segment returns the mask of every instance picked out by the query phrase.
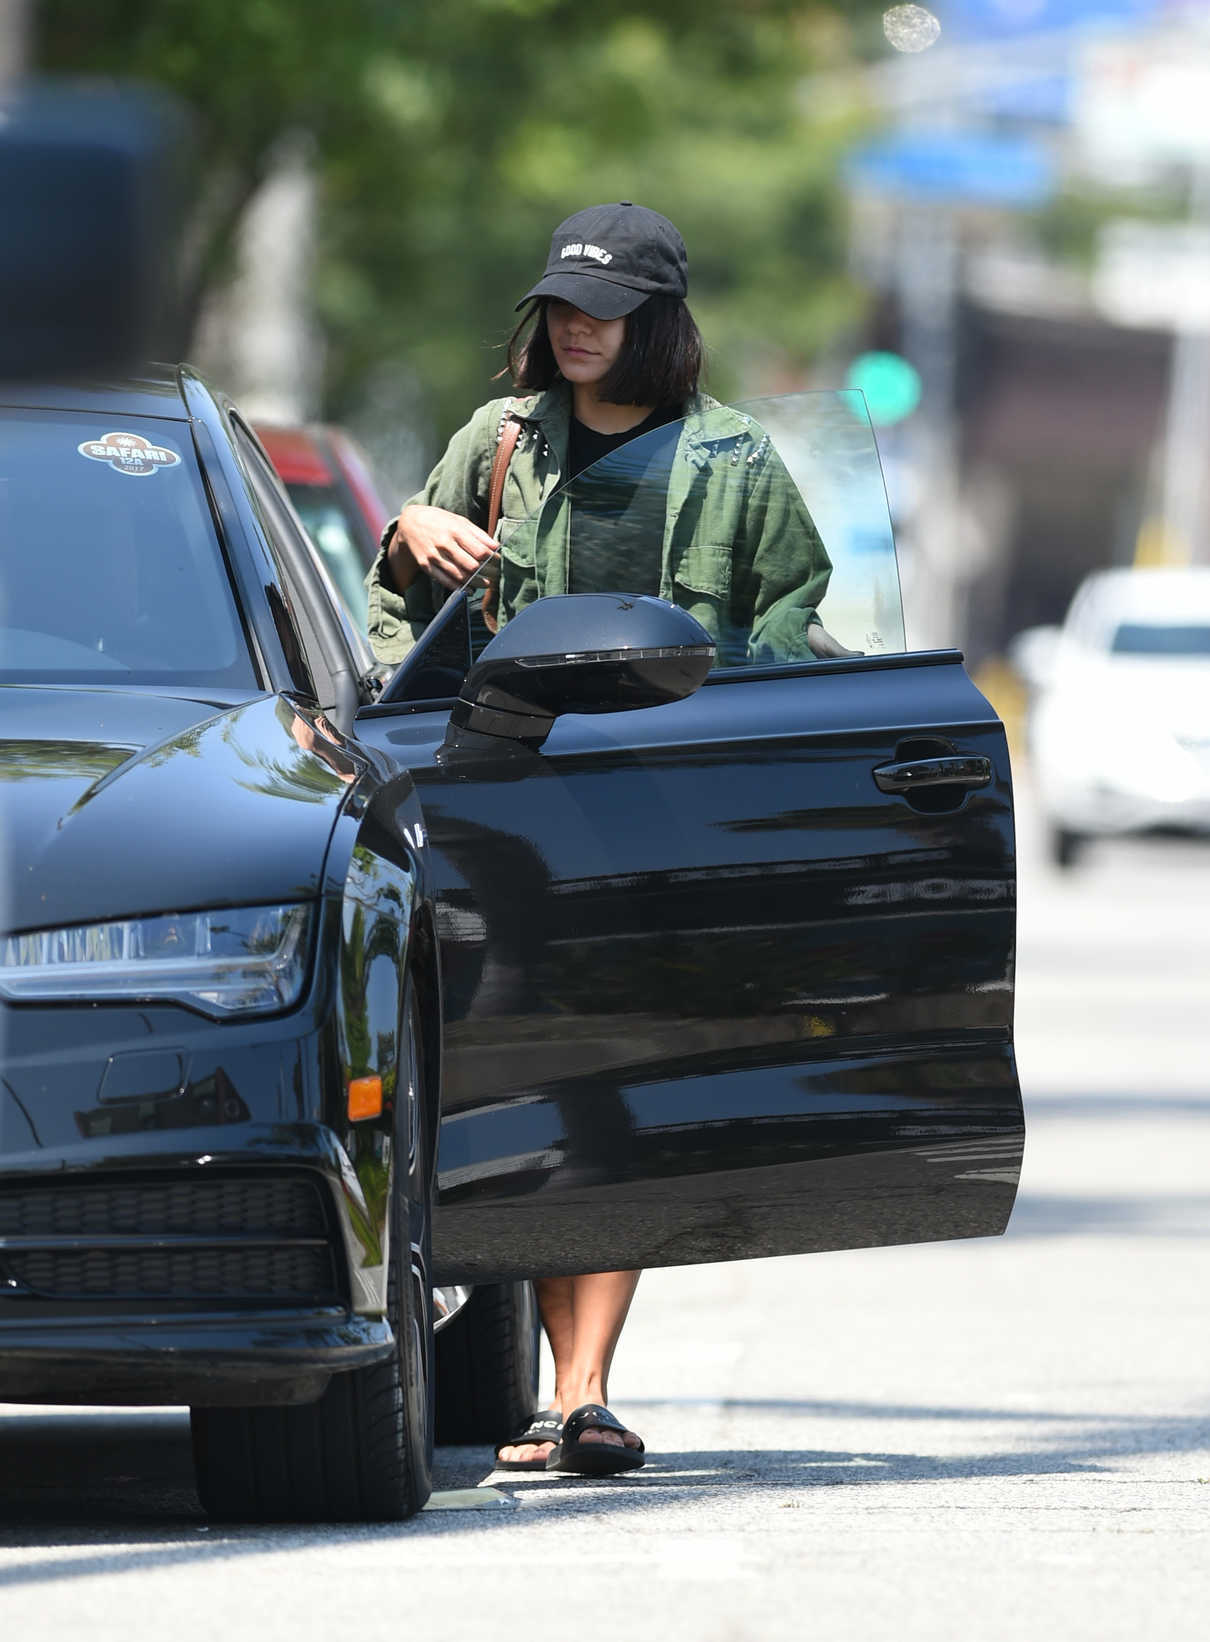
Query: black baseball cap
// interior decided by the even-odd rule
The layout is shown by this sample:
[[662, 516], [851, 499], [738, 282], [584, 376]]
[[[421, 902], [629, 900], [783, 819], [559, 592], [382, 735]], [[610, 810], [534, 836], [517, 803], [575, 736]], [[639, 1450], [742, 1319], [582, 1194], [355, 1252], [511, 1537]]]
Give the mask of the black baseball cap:
[[661, 294], [684, 298], [687, 292], [687, 254], [681, 235], [669, 220], [650, 209], [627, 202], [593, 206], [568, 217], [555, 231], [544, 276], [516, 305], [518, 309], [533, 298], [550, 297], [565, 300], [598, 320], [616, 319], [633, 311], [652, 295]]

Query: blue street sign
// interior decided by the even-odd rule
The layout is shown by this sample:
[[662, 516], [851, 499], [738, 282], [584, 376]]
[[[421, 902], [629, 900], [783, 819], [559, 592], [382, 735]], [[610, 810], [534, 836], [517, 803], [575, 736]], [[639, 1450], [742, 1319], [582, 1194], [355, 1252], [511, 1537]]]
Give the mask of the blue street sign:
[[1165, 9], [1170, 9], [1169, 0], [930, 0], [929, 6], [942, 24], [942, 41], [1005, 38], [1102, 23], [1123, 24], [1142, 23], [1155, 18]]
[[1051, 196], [1055, 185], [1055, 167], [1045, 146], [1027, 136], [944, 129], [896, 131], [856, 149], [848, 161], [849, 180], [857, 187], [917, 199], [1023, 208], [1035, 207]]

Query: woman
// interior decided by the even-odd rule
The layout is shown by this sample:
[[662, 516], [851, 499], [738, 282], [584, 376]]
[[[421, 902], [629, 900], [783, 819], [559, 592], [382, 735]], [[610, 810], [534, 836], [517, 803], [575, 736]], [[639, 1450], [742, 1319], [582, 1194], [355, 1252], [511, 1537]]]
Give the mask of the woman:
[[[659, 595], [691, 611], [715, 637], [721, 663], [838, 654], [815, 615], [831, 568], [801, 497], [759, 425], [697, 392], [704, 346], [686, 304], [687, 258], [682, 238], [666, 217], [623, 201], [578, 212], [555, 229], [545, 274], [516, 306], [527, 310], [509, 342], [509, 368], [518, 396], [489, 402], [452, 439], [425, 487], [386, 528], [382, 550], [368, 577], [370, 638], [381, 661], [401, 661], [449, 590], [458, 588], [499, 553], [501, 579], [497, 617], [501, 622], [546, 593], [619, 590]], [[537, 1297], [555, 1368], [554, 1404], [496, 1449], [502, 1467], [604, 1473], [642, 1466], [643, 1444], [607, 1410], [609, 1369], [640, 1274], [630, 1271], [537, 1280]], [[643, 462], [660, 464], [659, 517], [654, 520], [641, 476], [597, 512], [576, 500], [576, 530], [560, 488], [615, 448], [647, 434]], [[521, 428], [505, 477], [498, 543], [487, 532], [489, 483], [498, 440], [510, 416]]]

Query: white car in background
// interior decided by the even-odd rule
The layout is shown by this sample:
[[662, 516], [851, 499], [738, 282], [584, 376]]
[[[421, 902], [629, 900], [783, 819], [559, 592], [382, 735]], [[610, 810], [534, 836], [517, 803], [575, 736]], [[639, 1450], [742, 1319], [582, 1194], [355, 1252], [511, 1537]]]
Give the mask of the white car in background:
[[1030, 689], [1027, 740], [1034, 781], [1048, 826], [1052, 860], [1068, 867], [1089, 838], [1162, 830], [1210, 832], [1210, 567], [1205, 568], [1108, 570], [1092, 574], [1077, 589], [1062, 628], [1032, 629], [1018, 636], [1010, 653]]

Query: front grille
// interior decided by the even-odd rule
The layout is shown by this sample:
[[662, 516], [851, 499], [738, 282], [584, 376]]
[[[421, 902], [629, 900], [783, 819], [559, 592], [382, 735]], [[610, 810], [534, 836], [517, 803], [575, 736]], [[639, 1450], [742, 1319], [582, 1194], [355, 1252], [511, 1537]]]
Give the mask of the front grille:
[[328, 1231], [320, 1183], [303, 1177], [280, 1178], [252, 1175], [170, 1180], [136, 1180], [102, 1183], [53, 1183], [0, 1188], [0, 1236], [207, 1235], [241, 1235], [268, 1234], [283, 1237], [324, 1237]]
[[327, 1248], [224, 1248], [205, 1247], [168, 1249], [103, 1249], [87, 1251], [45, 1250], [7, 1255], [3, 1261], [11, 1278], [43, 1297], [61, 1298], [195, 1299], [240, 1301], [332, 1303], [336, 1302], [331, 1257]]
[[58, 1300], [152, 1301], [305, 1306], [341, 1304], [343, 1263], [335, 1258], [325, 1185], [316, 1176], [235, 1173], [188, 1178], [39, 1183], [0, 1187], [0, 1289]]

